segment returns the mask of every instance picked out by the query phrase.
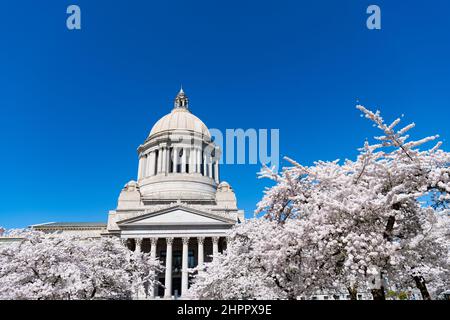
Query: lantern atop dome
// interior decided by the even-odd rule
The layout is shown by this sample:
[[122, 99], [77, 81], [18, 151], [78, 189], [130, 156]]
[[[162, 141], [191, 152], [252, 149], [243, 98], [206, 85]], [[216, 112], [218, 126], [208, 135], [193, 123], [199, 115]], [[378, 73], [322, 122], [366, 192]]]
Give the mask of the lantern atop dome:
[[175, 109], [178, 108], [188, 109], [189, 105], [189, 100], [187, 96], [185, 94], [182, 87], [181, 88], [174, 101], [174, 107]]

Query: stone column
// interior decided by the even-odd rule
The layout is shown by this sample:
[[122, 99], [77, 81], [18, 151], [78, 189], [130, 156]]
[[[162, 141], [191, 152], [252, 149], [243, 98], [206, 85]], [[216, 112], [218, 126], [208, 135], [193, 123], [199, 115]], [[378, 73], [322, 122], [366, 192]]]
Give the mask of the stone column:
[[156, 154], [155, 151], [152, 151], [149, 156], [148, 159], [149, 164], [148, 167], [149, 169], [147, 173], [147, 176], [153, 176], [155, 173], [155, 158]]
[[225, 246], [226, 246], [225, 250], [228, 250], [228, 245], [230, 241], [230, 237], [228, 236], [226, 237], [225, 238]]
[[141, 178], [145, 178], [148, 174], [149, 176], [149, 168], [148, 170], [149, 162], [149, 155], [147, 154], [143, 156], [143, 164], [141, 172]]
[[122, 245], [124, 245], [128, 250], [128, 239], [126, 238], [121, 238]]
[[166, 174], [170, 173], [171, 152], [171, 148], [167, 147], [166, 146], [167, 151], [166, 152]]
[[153, 175], [152, 168], [152, 158], [153, 152], [149, 152], [151, 153], [146, 154], [145, 169], [144, 177], [147, 177]]
[[192, 146], [189, 150], [190, 150], [189, 157], [189, 173], [195, 173], [196, 171], [196, 161], [195, 150]]
[[158, 238], [152, 238], [150, 239], [151, 241], [151, 247], [150, 254], [153, 259], [156, 259], [156, 254], [157, 244]]
[[208, 165], [208, 169], [209, 177], [212, 178], [213, 178], [213, 173], [212, 169], [213, 170], [212, 158], [213, 157], [209, 156]]
[[142, 252], [142, 243], [143, 239], [139, 238], [136, 238], [135, 241], [135, 252]]
[[163, 147], [162, 156], [162, 168], [161, 170], [163, 174], [166, 174], [167, 172], [167, 148], [165, 147]]
[[141, 179], [143, 176], [144, 162], [145, 158], [146, 157], [142, 156], [139, 158], [138, 173], [137, 180]]
[[219, 250], [218, 252], [218, 247], [219, 237], [214, 237], [212, 238], [213, 246], [213, 255], [214, 255], [218, 254]]
[[[138, 287], [136, 291], [136, 299], [141, 299], [145, 297], [145, 289], [144, 285], [142, 285]], [[135, 252], [142, 252], [142, 243], [143, 239], [141, 238], [135, 238]]]
[[182, 254], [182, 283], [181, 294], [183, 297], [186, 293], [188, 289], [188, 251], [189, 237], [188, 239], [187, 237], [182, 239], [183, 243]]
[[172, 296], [172, 246], [174, 238], [166, 238], [167, 247], [166, 252], [166, 259], [165, 280], [165, 292], [164, 297], [167, 298], [171, 298]]
[[203, 264], [204, 264], [204, 237], [199, 237], [197, 238], [198, 242], [198, 264], [199, 266]]
[[161, 173], [164, 173], [164, 147], [161, 147], [160, 150], [160, 168], [159, 172]]
[[198, 151], [193, 147], [189, 150], [191, 150], [190, 154], [191, 162], [191, 172], [194, 173], [198, 172], [197, 169], [197, 155], [196, 151]]
[[177, 172], [178, 158], [178, 148], [174, 147], [173, 150], [173, 172], [175, 173]]
[[[156, 255], [157, 245], [158, 238], [151, 238], [151, 248], [150, 252], [151, 258], [156, 259]], [[154, 288], [150, 288], [151, 292], [151, 296], [152, 298], [156, 297], [157, 293], [157, 286], [152, 287]]]
[[220, 161], [216, 160], [214, 165], [215, 173], [215, 181], [218, 185], [219, 181], [219, 162]]
[[186, 173], [186, 148], [182, 148], [183, 152], [181, 162], [181, 173]]
[[203, 174], [206, 178], [207, 174], [208, 176], [207, 171], [207, 159], [206, 154], [203, 154]]

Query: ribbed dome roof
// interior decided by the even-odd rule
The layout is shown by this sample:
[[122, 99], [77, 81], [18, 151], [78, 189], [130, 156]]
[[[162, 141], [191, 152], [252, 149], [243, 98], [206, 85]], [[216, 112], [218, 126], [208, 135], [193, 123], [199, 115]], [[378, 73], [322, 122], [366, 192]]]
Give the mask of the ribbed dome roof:
[[197, 117], [190, 112], [185, 108], [174, 108], [171, 113], [166, 115], [156, 122], [151, 131], [149, 137], [150, 137], [158, 133], [169, 131], [178, 130], [186, 130], [201, 134], [207, 137], [211, 138], [210, 132], [205, 124]]

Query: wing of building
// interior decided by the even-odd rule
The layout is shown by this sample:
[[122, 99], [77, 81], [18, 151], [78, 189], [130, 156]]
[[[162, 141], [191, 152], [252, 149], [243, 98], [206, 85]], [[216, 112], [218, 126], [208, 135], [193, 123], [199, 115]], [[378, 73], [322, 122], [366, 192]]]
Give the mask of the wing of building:
[[159, 280], [166, 288], [147, 288], [147, 296], [154, 297], [159, 296], [168, 298], [184, 294], [189, 286], [188, 269], [211, 259], [211, 254], [226, 249], [226, 234], [231, 227], [244, 219], [244, 212], [238, 209], [235, 193], [228, 183], [220, 180], [220, 150], [211, 139], [211, 135], [206, 125], [190, 111], [188, 98], [181, 88], [175, 99], [173, 109], [153, 126], [147, 138], [138, 149], [139, 164], [137, 178], [125, 184], [119, 195], [117, 207], [109, 212], [107, 225], [100, 223], [50, 223], [32, 226], [33, 228], [47, 232], [58, 232], [81, 234], [87, 237], [114, 236], [120, 237], [130, 249], [148, 252], [162, 260], [166, 268]]

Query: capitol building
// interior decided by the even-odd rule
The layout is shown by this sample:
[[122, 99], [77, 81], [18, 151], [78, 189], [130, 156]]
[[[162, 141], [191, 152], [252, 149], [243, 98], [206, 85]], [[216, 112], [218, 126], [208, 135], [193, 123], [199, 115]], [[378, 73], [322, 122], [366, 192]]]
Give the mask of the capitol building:
[[183, 297], [189, 286], [189, 278], [188, 269], [209, 261], [214, 253], [223, 251], [226, 247], [226, 236], [229, 229], [244, 219], [244, 212], [238, 209], [235, 193], [228, 183], [220, 180], [220, 150], [214, 143], [206, 125], [190, 111], [188, 98], [182, 88], [175, 98], [173, 110], [156, 122], [146, 140], [138, 148], [139, 162], [136, 181], [129, 181], [120, 192], [116, 209], [109, 211], [107, 223], [46, 223], [32, 226], [34, 229], [49, 232], [71, 233], [88, 237], [119, 237], [130, 250], [146, 252], [160, 259], [166, 268], [159, 278], [160, 283], [165, 287], [146, 288], [145, 298], [170, 298]]

